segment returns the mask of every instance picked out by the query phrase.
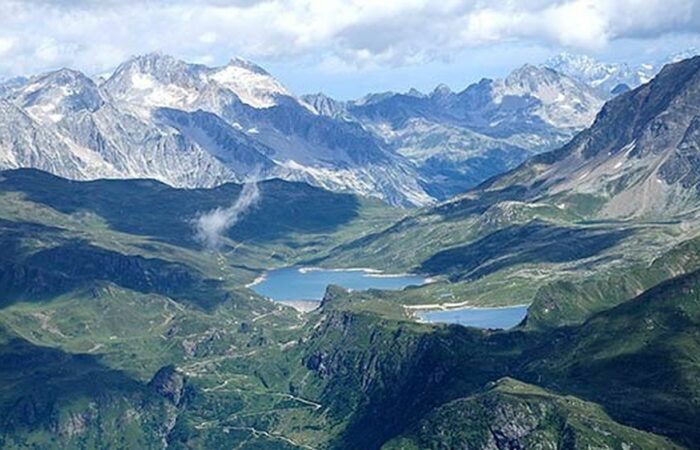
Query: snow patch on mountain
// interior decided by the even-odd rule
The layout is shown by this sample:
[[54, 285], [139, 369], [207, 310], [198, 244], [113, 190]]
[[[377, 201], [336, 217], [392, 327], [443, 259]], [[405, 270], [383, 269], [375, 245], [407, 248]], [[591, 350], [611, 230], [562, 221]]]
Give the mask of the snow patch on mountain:
[[260, 167], [261, 176], [303, 181], [334, 190], [376, 197], [396, 205], [420, 206], [431, 202], [410, 162], [384, 148], [362, 127], [319, 115], [312, 106], [295, 97], [267, 72], [251, 63], [236, 58], [221, 68], [187, 63], [157, 52], [133, 58], [119, 66], [110, 77], [99, 84], [79, 72], [65, 69], [2, 85], [2, 96], [7, 100], [0, 118], [0, 168], [35, 167], [72, 179], [117, 178], [152, 178], [179, 187], [209, 187], [230, 181], [242, 182], [253, 167]]
[[616, 94], [615, 89], [622, 85], [633, 89], [652, 80], [665, 65], [687, 59], [700, 54], [700, 48], [690, 48], [660, 59], [635, 65], [622, 62], [603, 62], [586, 55], [564, 52], [547, 60], [542, 66], [550, 68], [583, 82], [597, 89], [607, 97], [611, 97]]
[[551, 69], [541, 68], [528, 64], [513, 72], [506, 79], [494, 81], [492, 89], [493, 103], [500, 104], [509, 97], [531, 97], [540, 101], [541, 105], [535, 108], [535, 115], [539, 116], [542, 120], [557, 128], [585, 128], [591, 124], [603, 103], [603, 99], [594, 91], [582, 83], [572, 78], [563, 75]]
[[254, 108], [267, 108], [277, 105], [279, 96], [293, 97], [291, 93], [278, 81], [259, 66], [238, 58], [233, 59], [225, 66], [212, 68], [201, 65], [185, 63], [166, 55], [155, 53], [134, 58], [121, 65], [104, 84], [105, 88], [115, 98], [137, 106], [150, 108], [165, 107], [189, 110], [195, 109], [203, 94], [211, 84], [231, 92], [242, 102]]
[[234, 92], [242, 102], [256, 108], [268, 108], [277, 104], [276, 99], [277, 95], [292, 97], [292, 95], [283, 85], [262, 69], [246, 61], [239, 59], [234, 59], [226, 66], [214, 70], [208, 75], [211, 79]]

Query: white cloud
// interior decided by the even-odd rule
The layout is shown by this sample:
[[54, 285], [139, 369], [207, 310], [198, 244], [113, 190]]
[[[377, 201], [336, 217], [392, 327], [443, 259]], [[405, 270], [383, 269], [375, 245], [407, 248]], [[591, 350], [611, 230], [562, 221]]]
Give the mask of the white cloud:
[[11, 51], [15, 44], [15, 40], [14, 38], [6, 37], [0, 37], [0, 57], [1, 57], [7, 54]]
[[506, 0], [498, 2], [479, 0], [273, 0], [152, 0], [148, 2], [129, 0], [0, 0], [0, 73], [7, 75], [29, 73], [65, 65], [93, 72], [102, 72], [132, 55], [159, 49], [189, 59], [222, 61], [235, 54], [254, 59], [279, 60], [313, 56], [335, 67], [404, 65], [449, 58], [454, 52], [467, 48], [505, 41], [529, 42], [580, 49], [602, 49], [612, 40], [628, 38], [649, 38], [675, 32], [696, 32], [700, 27], [699, 0]]

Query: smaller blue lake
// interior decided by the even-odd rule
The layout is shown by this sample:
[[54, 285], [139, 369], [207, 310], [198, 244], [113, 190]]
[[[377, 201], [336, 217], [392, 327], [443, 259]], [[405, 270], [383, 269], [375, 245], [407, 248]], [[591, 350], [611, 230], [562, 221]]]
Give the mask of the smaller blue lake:
[[421, 320], [432, 323], [437, 323], [460, 324], [460, 325], [480, 328], [503, 329], [509, 329], [519, 324], [525, 317], [527, 313], [527, 306], [513, 306], [515, 307], [491, 308], [470, 308], [440, 311], [436, 311], [422, 312], [417, 314]]
[[391, 275], [359, 270], [325, 269], [293, 267], [273, 270], [266, 273], [264, 278], [257, 283], [250, 286], [256, 293], [277, 301], [289, 301], [314, 300], [318, 301], [322, 299], [328, 285], [337, 285], [348, 289], [361, 290], [373, 288], [387, 290], [398, 290], [410, 285], [421, 285], [427, 281], [424, 277], [409, 274]]

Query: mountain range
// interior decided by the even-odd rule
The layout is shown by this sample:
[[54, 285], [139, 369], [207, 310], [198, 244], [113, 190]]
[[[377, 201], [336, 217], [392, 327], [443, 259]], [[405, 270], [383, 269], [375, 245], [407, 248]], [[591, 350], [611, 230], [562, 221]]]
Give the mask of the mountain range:
[[455, 93], [445, 86], [439, 86], [428, 96], [415, 91], [404, 94], [392, 93], [370, 95], [360, 100], [340, 103], [321, 95], [302, 97], [320, 113], [360, 124], [396, 153], [411, 161], [416, 168], [427, 191], [435, 198], [443, 199], [464, 191], [484, 180], [516, 166], [533, 154], [553, 148], [565, 142], [592, 122], [603, 101], [602, 97], [593, 89], [583, 83], [546, 68], [525, 65], [500, 80], [484, 79], [460, 92]]
[[669, 64], [650, 82], [632, 91], [620, 95], [606, 103], [591, 127], [584, 131], [558, 150], [534, 157], [517, 169], [482, 185], [478, 191], [492, 194], [519, 191], [512, 199], [548, 199], [564, 210], [586, 202], [597, 218], [628, 219], [634, 217], [665, 218], [694, 213], [698, 206], [697, 197], [700, 167], [697, 157], [700, 128], [700, 57], [694, 57], [679, 63]]
[[33, 167], [75, 179], [151, 177], [181, 187], [212, 187], [228, 181], [242, 181], [251, 176], [303, 181], [329, 189], [378, 197], [394, 205], [419, 206], [459, 193], [489, 177], [514, 167], [532, 154], [561, 144], [592, 122], [603, 100], [593, 88], [549, 69], [525, 65], [503, 80], [484, 80], [456, 94], [441, 86], [430, 94], [375, 94], [355, 102], [339, 102], [321, 95], [296, 97], [262, 68], [237, 58], [221, 68], [190, 64], [159, 53], [135, 57], [119, 66], [106, 80], [96, 81], [75, 70], [63, 69], [38, 76], [9, 80], [0, 87], [0, 106], [3, 116], [0, 125], [0, 168]]
[[590, 56], [579, 54], [573, 54], [564, 52], [549, 59], [542, 64], [544, 66], [568, 75], [581, 81], [598, 90], [602, 95], [609, 97], [634, 88], [651, 80], [663, 63], [658, 66], [656, 64], [646, 63], [633, 67], [625, 63], [606, 63], [598, 61]]
[[700, 50], [696, 48], [689, 48], [683, 51], [677, 52], [655, 61], [650, 61], [636, 65], [625, 63], [612, 63], [599, 61], [587, 55], [564, 52], [550, 58], [541, 65], [547, 67], [583, 82], [595, 89], [606, 98], [610, 98], [616, 95], [639, 86], [650, 81], [665, 65], [687, 59], [700, 54]]
[[[225, 84], [227, 69], [190, 65], [159, 54], [127, 61], [105, 83], [95, 83], [73, 70], [15, 82], [5, 97], [2, 142], [31, 162], [50, 150], [57, 159], [41, 161], [75, 168], [75, 176], [61, 177], [36, 169], [5, 170], [0, 179], [0, 448], [345, 449], [694, 449], [700, 447], [700, 238], [698, 155], [700, 104], [700, 56], [668, 65], [647, 83], [614, 96], [594, 115], [577, 106], [600, 98], [592, 86], [541, 67], [527, 66], [503, 80], [485, 80], [455, 94], [442, 87], [434, 93], [381, 94], [356, 102], [338, 102], [323, 96], [298, 98], [282, 95], [267, 80], [259, 90]], [[558, 141], [571, 132], [575, 137], [447, 200], [420, 208], [396, 208], [362, 195], [329, 191], [303, 182], [275, 179], [258, 182], [259, 202], [224, 232], [218, 250], [203, 249], [191, 225], [204, 212], [224, 209], [246, 189], [225, 177], [247, 177], [224, 164], [227, 157], [264, 176], [275, 177], [285, 150], [275, 145], [285, 138], [327, 143], [332, 130], [376, 144], [364, 153], [340, 153], [349, 167], [361, 166], [378, 154], [403, 161], [424, 187], [429, 172], [400, 152], [389, 131], [421, 134], [409, 124], [416, 119], [491, 143]], [[369, 267], [389, 273], [412, 272], [431, 278], [428, 283], [399, 290], [349, 290], [329, 285], [316, 310], [303, 313], [258, 295], [249, 287], [270, 269], [295, 266], [336, 268]], [[228, 170], [208, 188], [177, 188], [157, 180], [111, 179], [76, 181], [86, 164], [117, 171], [144, 156], [147, 142], [152, 155], [198, 152]], [[424, 322], [418, 312], [527, 305], [527, 316], [511, 330]], [[321, 149], [302, 155], [310, 165]]]
[[418, 183], [409, 164], [380, 146], [358, 126], [318, 116], [260, 68], [244, 61], [234, 60], [225, 67], [211, 68], [185, 63], [163, 54], [151, 54], [135, 58], [119, 66], [111, 77], [99, 85], [81, 73], [66, 69], [31, 78], [6, 89], [2, 104], [2, 168], [35, 167], [75, 179], [114, 178], [154, 178], [175, 186], [204, 187], [219, 185], [226, 181], [241, 181], [254, 174], [261, 178], [275, 177], [307, 181], [332, 189], [347, 190], [378, 196], [390, 202], [409, 205], [426, 203], [430, 200]]
[[339, 101], [322, 94], [295, 96], [265, 70], [237, 57], [221, 68], [190, 64], [160, 53], [138, 56], [120, 65], [109, 78], [96, 81], [78, 71], [64, 69], [28, 78], [16, 78], [0, 83], [0, 168], [34, 167], [74, 179], [151, 177], [181, 187], [208, 187], [252, 177], [304, 181], [328, 189], [377, 197], [393, 205], [420, 206], [458, 194], [494, 176], [514, 168], [532, 155], [558, 147], [593, 122], [605, 99], [650, 80], [659, 65], [645, 64], [634, 70], [623, 64], [605, 64], [585, 56], [563, 53], [539, 66], [525, 65], [502, 79], [484, 79], [457, 93], [442, 84], [429, 94], [419, 92], [371, 94], [357, 101]]

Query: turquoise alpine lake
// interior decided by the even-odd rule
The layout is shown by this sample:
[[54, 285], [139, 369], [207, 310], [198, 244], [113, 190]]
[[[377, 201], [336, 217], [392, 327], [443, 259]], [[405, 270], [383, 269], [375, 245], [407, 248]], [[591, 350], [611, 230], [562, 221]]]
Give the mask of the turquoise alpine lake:
[[289, 267], [270, 271], [250, 287], [259, 294], [277, 301], [321, 301], [328, 285], [337, 285], [348, 289], [359, 290], [364, 290], [372, 288], [388, 290], [398, 290], [410, 285], [421, 285], [427, 282], [425, 278], [417, 275], [405, 274], [384, 274], [379, 272], [361, 269], [328, 269]]
[[432, 311], [417, 313], [418, 317], [425, 322], [455, 324], [479, 328], [500, 329], [508, 329], [517, 325], [526, 317], [528, 306], [515, 306], [513, 307], [481, 308], [469, 308], [438, 311]]

